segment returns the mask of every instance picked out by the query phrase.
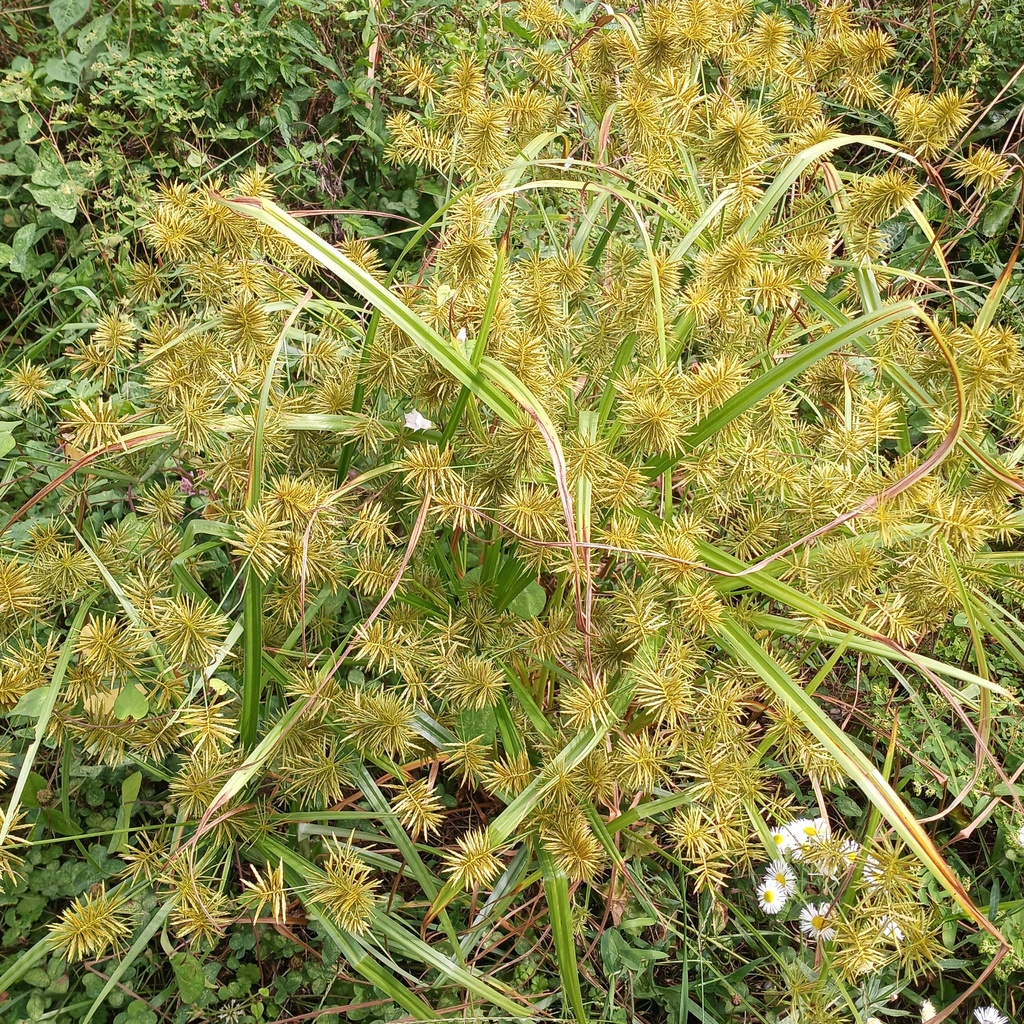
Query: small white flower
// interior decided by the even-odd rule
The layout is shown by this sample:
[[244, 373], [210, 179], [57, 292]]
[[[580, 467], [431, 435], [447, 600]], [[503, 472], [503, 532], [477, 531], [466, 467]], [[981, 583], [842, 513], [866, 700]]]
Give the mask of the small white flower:
[[1015, 841], [1018, 847], [1024, 850], [1024, 824], [1021, 824], [1014, 836]]
[[457, 340], [460, 345], [465, 345], [468, 339], [468, 335], [466, 327], [461, 327], [457, 334]]
[[766, 878], [757, 888], [757, 894], [760, 908], [765, 914], [773, 915], [781, 911], [787, 902], [788, 896], [785, 890], [770, 878]]
[[921, 1003], [921, 1016], [922, 1022], [926, 1022], [937, 1015], [937, 1011], [933, 1003], [930, 1000], [926, 999]]
[[883, 937], [899, 942], [904, 941], [905, 935], [899, 924], [892, 918], [886, 915], [880, 923], [880, 930]]
[[1008, 1024], [1008, 1018], [999, 1012], [995, 1006], [985, 1006], [974, 1010], [974, 1016], [978, 1024]]
[[788, 826], [780, 826], [771, 833], [772, 840], [778, 853], [783, 855], [788, 853], [794, 849], [796, 845], [795, 841], [788, 831]]
[[860, 844], [851, 839], [846, 839], [840, 847], [840, 854], [849, 866], [855, 864], [860, 854], [861, 849]]
[[796, 886], [796, 876], [793, 870], [786, 861], [780, 858], [773, 861], [769, 866], [764, 880], [773, 882], [784, 892], [787, 897], [794, 893]]
[[835, 929], [828, 924], [828, 916], [831, 904], [823, 903], [818, 905], [808, 904], [801, 912], [799, 922], [801, 931], [810, 938], [825, 941], [832, 939], [836, 934]]
[[809, 819], [805, 818], [793, 821], [786, 828], [793, 841], [795, 859], [801, 859], [800, 851], [804, 848], [828, 839], [830, 834], [830, 829], [827, 821], [823, 818]]
[[433, 422], [426, 418], [417, 410], [413, 409], [405, 414], [404, 420], [406, 428], [416, 432], [430, 430], [433, 426]]
[[862, 880], [874, 889], [877, 885], [878, 880], [881, 872], [881, 866], [876, 858], [872, 855], [868, 855], [865, 861], [862, 871]]

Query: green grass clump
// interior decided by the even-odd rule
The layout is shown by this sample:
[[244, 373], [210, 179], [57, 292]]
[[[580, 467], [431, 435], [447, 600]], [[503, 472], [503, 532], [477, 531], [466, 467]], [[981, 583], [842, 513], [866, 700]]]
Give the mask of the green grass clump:
[[[26, 360], [4, 380], [20, 443], [8, 475], [0, 602], [6, 635], [0, 672], [17, 764], [0, 850], [13, 885], [46, 835], [69, 835], [78, 761], [126, 776], [107, 854], [121, 864], [54, 918], [45, 937], [7, 967], [0, 988], [27, 977], [46, 956], [110, 959], [92, 1015], [160, 933], [183, 1005], [212, 1007], [216, 984], [192, 965], [255, 927], [306, 943], [408, 1015], [688, 1019], [855, 1021], [959, 998], [958, 981], [979, 979], [1006, 1009], [1017, 931], [999, 925], [1014, 907], [983, 899], [938, 846], [916, 800], [943, 773], [964, 783], [940, 818], [971, 800], [970, 832], [996, 845], [971, 856], [1000, 864], [1020, 823], [1012, 717], [1020, 698], [1019, 441], [1024, 420], [1024, 353], [999, 304], [1007, 277], [981, 295], [907, 269], [892, 241], [904, 220], [935, 240], [921, 197], [953, 189], [972, 210], [1020, 170], [996, 153], [958, 147], [975, 107], [966, 91], [914, 94], [887, 76], [892, 43], [841, 2], [821, 6], [810, 28], [741, 3], [701, 0], [585, 19], [537, 0], [506, 16], [488, 63], [465, 51], [440, 73], [412, 53], [391, 63], [384, 80], [407, 95], [388, 122], [390, 155], [437, 177], [445, 201], [407, 243], [424, 261], [387, 268], [372, 241], [350, 236], [333, 245], [275, 204], [273, 178], [257, 168], [208, 189], [171, 183], [154, 192], [131, 273], [132, 301], [115, 306], [51, 368]], [[940, 719], [970, 737], [958, 759], [917, 760]], [[887, 124], [891, 138], [845, 134], [840, 113], [852, 106]], [[164, 964], [143, 967], [151, 990], [173, 984]], [[60, 430], [64, 461], [42, 448]]]

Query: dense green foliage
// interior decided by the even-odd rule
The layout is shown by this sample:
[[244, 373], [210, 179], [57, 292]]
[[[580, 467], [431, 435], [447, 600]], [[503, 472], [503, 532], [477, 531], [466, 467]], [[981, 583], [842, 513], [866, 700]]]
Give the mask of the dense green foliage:
[[[124, 263], [134, 247], [140, 206], [153, 183], [169, 179], [206, 180], [256, 162], [272, 167], [283, 195], [300, 205], [345, 199], [346, 208], [396, 213], [419, 220], [434, 208], [418, 209], [424, 191], [412, 175], [389, 172], [380, 161], [383, 118], [371, 74], [381, 38], [377, 9], [315, 0], [298, 3], [257, 0], [244, 5], [183, 3], [131, 5], [121, 0], [69, 0], [51, 5], [54, 15], [0, 14], [0, 133], [0, 331], [6, 320], [16, 323], [14, 338], [25, 338], [26, 320], [61, 327], [70, 321], [95, 317], [95, 304], [125, 294]], [[420, 34], [427, 11], [410, 2], [391, 15], [402, 27], [388, 31], [391, 46]], [[332, 221], [333, 232], [379, 233], [379, 225], [362, 217], [340, 215]], [[456, 27], [443, 23], [444, 9], [430, 4], [439, 43]]]
[[876, 18], [890, 29], [908, 57], [904, 72], [918, 88], [967, 87], [975, 90], [980, 105], [987, 111], [981, 130], [984, 135], [1003, 132], [1017, 112], [1024, 97], [1024, 85], [1019, 74], [1024, 50], [1024, 30], [1021, 7], [1014, 2], [994, 3], [983, 0], [956, 0], [940, 3], [929, 0], [912, 0], [908, 3], [888, 4], [876, 11]]
[[942, 1011], [992, 1024], [1018, 1013], [1024, 955], [1021, 524], [1024, 363], [1013, 261], [1021, 162], [969, 135], [980, 106], [967, 81], [910, 82], [899, 75], [899, 37], [842, 2], [779, 11], [736, 0], [653, 2], [630, 14], [539, 0], [444, 14], [433, 7], [348, 9], [336, 3], [128, 6], [60, 0], [7, 23], [11, 66], [0, 87], [5, 232], [0, 285], [10, 320], [0, 389], [0, 671], [5, 797], [0, 819], [0, 1011], [17, 1021], [517, 1019], [866, 1022]]

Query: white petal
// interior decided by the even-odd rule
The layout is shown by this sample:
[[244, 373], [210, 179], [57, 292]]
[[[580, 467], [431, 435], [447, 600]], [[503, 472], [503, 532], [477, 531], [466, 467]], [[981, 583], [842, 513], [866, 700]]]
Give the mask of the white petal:
[[974, 1015], [978, 1024], [1008, 1024], [1008, 1019], [1003, 1015], [999, 1011], [995, 1006], [988, 1006], [975, 1009]]
[[433, 423], [422, 415], [418, 410], [414, 409], [404, 415], [405, 427], [415, 432], [428, 430], [433, 427]]

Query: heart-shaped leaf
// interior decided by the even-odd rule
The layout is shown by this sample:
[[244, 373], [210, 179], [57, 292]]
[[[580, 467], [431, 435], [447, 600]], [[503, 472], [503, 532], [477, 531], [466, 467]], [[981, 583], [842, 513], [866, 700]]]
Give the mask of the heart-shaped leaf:
[[127, 685], [119, 694], [113, 704], [113, 713], [120, 720], [124, 720], [130, 717], [137, 720], [141, 719], [149, 712], [149, 701], [143, 692], [136, 685]]

